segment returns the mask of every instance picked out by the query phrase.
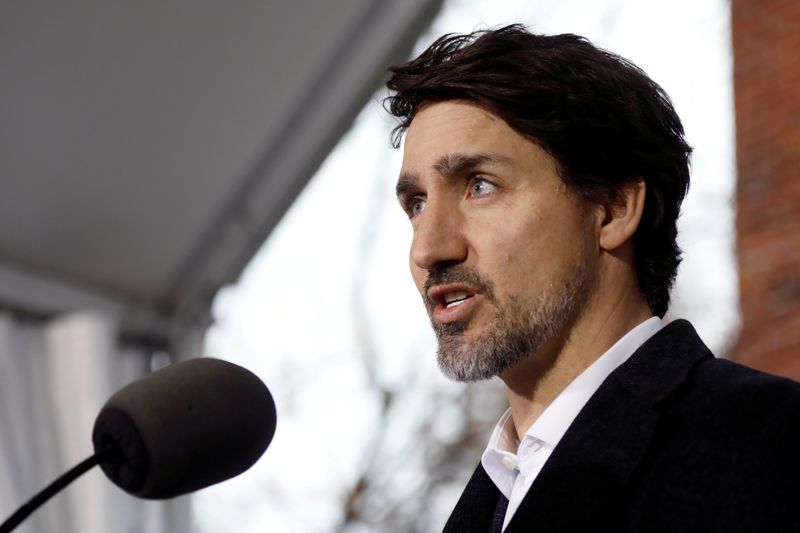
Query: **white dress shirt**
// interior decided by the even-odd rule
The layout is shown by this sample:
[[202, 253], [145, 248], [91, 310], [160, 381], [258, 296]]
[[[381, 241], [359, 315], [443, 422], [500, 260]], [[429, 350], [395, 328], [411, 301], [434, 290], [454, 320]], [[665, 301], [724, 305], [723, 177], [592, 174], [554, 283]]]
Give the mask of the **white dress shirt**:
[[509, 500], [503, 526], [504, 530], [550, 455], [581, 410], [609, 375], [624, 362], [646, 341], [662, 328], [660, 318], [652, 317], [631, 330], [572, 381], [545, 410], [526, 432], [521, 442], [517, 437], [510, 409], [501, 417], [494, 430], [481, 459], [482, 466], [503, 495]]

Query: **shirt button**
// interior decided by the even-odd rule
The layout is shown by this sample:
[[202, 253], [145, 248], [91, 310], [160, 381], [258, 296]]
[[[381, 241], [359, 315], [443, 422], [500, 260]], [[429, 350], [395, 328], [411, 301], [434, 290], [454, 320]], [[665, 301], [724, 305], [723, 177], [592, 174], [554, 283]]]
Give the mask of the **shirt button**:
[[517, 464], [515, 460], [510, 457], [506, 456], [501, 459], [501, 463], [509, 470], [514, 470], [517, 468]]

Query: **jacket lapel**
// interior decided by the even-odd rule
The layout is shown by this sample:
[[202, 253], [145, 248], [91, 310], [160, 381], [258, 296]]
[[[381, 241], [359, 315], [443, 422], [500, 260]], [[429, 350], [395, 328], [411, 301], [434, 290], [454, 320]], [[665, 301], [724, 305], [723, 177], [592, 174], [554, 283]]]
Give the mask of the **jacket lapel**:
[[624, 364], [610, 375], [576, 418], [540, 473], [506, 529], [506, 533], [529, 531], [533, 525], [538, 533], [590, 531], [600, 531], [614, 513], [614, 503], [650, 444], [660, 417], [658, 405], [678, 388], [694, 365], [701, 359], [712, 356], [688, 322], [679, 320], [669, 324], [647, 342]]
[[500, 492], [479, 463], [444, 528], [443, 533], [486, 533], [490, 531], [491, 523]]

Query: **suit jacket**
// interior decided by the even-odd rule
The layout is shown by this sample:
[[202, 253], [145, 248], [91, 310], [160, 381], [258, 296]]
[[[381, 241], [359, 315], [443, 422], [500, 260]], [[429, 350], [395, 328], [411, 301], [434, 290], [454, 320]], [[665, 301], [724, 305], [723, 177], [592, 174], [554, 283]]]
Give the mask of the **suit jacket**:
[[[671, 322], [636, 351], [629, 360], [611, 374], [583, 408], [553, 452], [508, 525], [505, 533], [608, 532], [737, 532], [800, 531], [800, 383], [766, 374], [714, 357], [686, 320]], [[488, 532], [500, 493], [479, 464], [444, 529], [448, 533]]]

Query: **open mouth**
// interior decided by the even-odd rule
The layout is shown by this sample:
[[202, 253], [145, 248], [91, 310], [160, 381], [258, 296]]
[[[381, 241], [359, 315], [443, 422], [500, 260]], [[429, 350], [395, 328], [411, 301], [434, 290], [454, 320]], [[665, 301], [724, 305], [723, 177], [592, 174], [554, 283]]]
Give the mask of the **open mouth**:
[[427, 299], [438, 308], [448, 308], [457, 307], [476, 295], [475, 291], [463, 285], [452, 286], [440, 286], [431, 288], [427, 294]]
[[444, 294], [443, 299], [444, 304], [446, 308], [452, 308], [462, 304], [465, 300], [472, 296], [464, 291], [456, 291]]
[[428, 290], [427, 297], [431, 318], [438, 323], [446, 323], [465, 320], [473, 313], [477, 300], [478, 293], [469, 287], [462, 284], [457, 285], [451, 284], [449, 285], [439, 286], [433, 287]]

